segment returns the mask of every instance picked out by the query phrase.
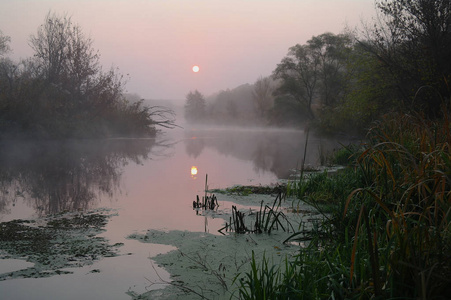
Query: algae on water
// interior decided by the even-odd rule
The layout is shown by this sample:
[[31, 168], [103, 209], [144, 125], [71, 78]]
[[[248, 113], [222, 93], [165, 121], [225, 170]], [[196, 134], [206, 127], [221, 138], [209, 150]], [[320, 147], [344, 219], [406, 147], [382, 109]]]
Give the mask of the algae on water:
[[0, 274], [0, 281], [15, 278], [32, 278], [47, 277], [60, 274], [73, 273], [65, 268], [80, 267], [91, 264], [102, 257], [117, 256], [117, 249], [121, 244], [110, 245], [106, 239], [97, 235], [103, 231], [110, 215], [105, 211], [98, 210], [88, 213], [68, 213], [55, 215], [35, 220], [16, 220], [0, 223], [0, 259], [23, 259], [35, 264], [32, 267], [12, 272]]

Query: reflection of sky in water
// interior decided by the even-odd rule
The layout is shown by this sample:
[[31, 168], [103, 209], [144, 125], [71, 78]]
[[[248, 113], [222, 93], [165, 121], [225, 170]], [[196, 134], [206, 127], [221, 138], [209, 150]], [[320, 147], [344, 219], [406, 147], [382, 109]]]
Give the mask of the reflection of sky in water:
[[[106, 232], [102, 233], [112, 244], [120, 242], [125, 243], [121, 250], [135, 254], [125, 257], [108, 259], [107, 266], [100, 262], [95, 263], [92, 268], [100, 266], [110, 273], [122, 267], [124, 276], [113, 276], [103, 272], [89, 275], [94, 284], [85, 285], [87, 292], [98, 288], [107, 299], [122, 299], [124, 295], [118, 295], [117, 290], [127, 291], [132, 285], [127, 279], [138, 270], [139, 260], [146, 264], [150, 275], [152, 269], [147, 259], [149, 253], [163, 251], [168, 248], [157, 245], [139, 243], [125, 239], [128, 235], [150, 229], [165, 230], [185, 230], [202, 232], [207, 231], [215, 234], [224, 224], [224, 219], [198, 215], [193, 211], [192, 204], [198, 194], [202, 198], [208, 174], [208, 189], [224, 188], [239, 184], [246, 185], [259, 185], [276, 184], [281, 177], [288, 176], [290, 169], [299, 166], [303, 154], [305, 137], [301, 131], [229, 131], [225, 130], [186, 132], [179, 129], [169, 133], [165, 136], [167, 147], [153, 145], [146, 150], [132, 149], [133, 141], [126, 141], [125, 145], [103, 146], [94, 151], [82, 147], [83, 155], [79, 156], [67, 149], [66, 156], [58, 157], [59, 152], [45, 157], [50, 161], [40, 161], [35, 157], [36, 166], [32, 166], [26, 159], [19, 165], [12, 164], [11, 168], [24, 169], [23, 174], [30, 173], [24, 187], [14, 186], [8, 188], [21, 190], [21, 196], [13, 199], [2, 197], [0, 221], [5, 221], [16, 218], [32, 218], [47, 211], [71, 208], [75, 209], [105, 207], [117, 210], [117, 215], [112, 217], [106, 227]], [[0, 289], [13, 294], [19, 288], [33, 292], [29, 299], [48, 299], [46, 291], [54, 289], [61, 291], [65, 299], [78, 299], [77, 286], [85, 281], [87, 270], [70, 275], [38, 279], [16, 280], [0, 283]], [[318, 158], [320, 140], [312, 138], [308, 150], [308, 162], [314, 164]], [[230, 210], [231, 203], [222, 201], [218, 194], [219, 210]], [[44, 169], [56, 174], [45, 174], [40, 177], [43, 181], [35, 180]], [[144, 288], [145, 283], [139, 281], [133, 289], [139, 290]], [[60, 197], [53, 197], [50, 204], [46, 191]], [[37, 281], [41, 282], [42, 289], [33, 288]], [[116, 287], [110, 294], [107, 287], [112, 285]], [[32, 198], [40, 196], [47, 201]], [[140, 269], [138, 275], [146, 271]], [[66, 282], [79, 282], [74, 285]], [[107, 152], [113, 148], [116, 152]]]

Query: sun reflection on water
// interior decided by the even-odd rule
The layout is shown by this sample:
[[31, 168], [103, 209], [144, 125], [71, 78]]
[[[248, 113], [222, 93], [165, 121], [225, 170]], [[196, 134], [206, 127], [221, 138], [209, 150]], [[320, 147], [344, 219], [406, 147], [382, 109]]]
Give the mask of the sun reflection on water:
[[192, 166], [191, 169], [191, 178], [195, 179], [197, 178], [198, 170], [196, 166]]

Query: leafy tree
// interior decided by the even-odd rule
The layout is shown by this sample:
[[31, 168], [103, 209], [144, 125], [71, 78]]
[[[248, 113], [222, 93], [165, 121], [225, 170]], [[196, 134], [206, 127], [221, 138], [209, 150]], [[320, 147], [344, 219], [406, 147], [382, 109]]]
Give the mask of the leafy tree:
[[367, 41], [360, 43], [385, 66], [392, 82], [392, 90], [396, 91], [404, 106], [408, 107], [412, 106], [425, 110], [431, 115], [439, 114], [441, 102], [438, 94], [449, 101], [450, 96], [451, 66], [451, 0], [381, 0], [377, 2], [377, 7], [381, 13], [381, 22], [375, 25], [373, 30], [367, 30]]
[[251, 84], [244, 84], [235, 88], [223, 90], [207, 98], [207, 106], [208, 122], [224, 125], [230, 124], [235, 125], [247, 125], [254, 124], [258, 120], [256, 119], [252, 93], [254, 88]]
[[343, 95], [344, 91], [344, 82], [346, 70], [347, 60], [349, 53], [352, 49], [352, 40], [350, 35], [346, 34], [335, 35], [331, 33], [326, 33], [319, 36], [313, 37], [308, 41], [306, 45], [296, 45], [290, 48], [288, 55], [277, 66], [273, 74], [276, 79], [280, 79], [281, 83], [275, 93], [277, 96], [289, 96], [301, 105], [306, 111], [309, 118], [314, 120], [315, 116], [312, 106], [315, 101], [324, 106], [331, 106], [337, 103]]
[[299, 102], [293, 100], [290, 96], [286, 95], [280, 95], [274, 98], [274, 106], [270, 111], [268, 115], [268, 121], [270, 125], [278, 126], [299, 127], [303, 125], [304, 120], [308, 119], [309, 116], [306, 114], [306, 110], [303, 108]]
[[186, 97], [185, 112], [185, 117], [188, 122], [198, 122], [202, 121], [206, 119], [205, 114], [206, 116], [206, 104], [205, 97], [197, 90], [193, 91], [195, 92], [190, 91], [187, 95]]
[[314, 118], [314, 114], [312, 110], [312, 105], [316, 92], [317, 84], [319, 77], [320, 60], [316, 57], [311, 48], [306, 45], [299, 45], [299, 44], [290, 48], [288, 54], [277, 66], [273, 74], [276, 79], [281, 79], [281, 84], [276, 91], [276, 95], [288, 95], [304, 107], [308, 115], [312, 120]]
[[352, 51], [353, 39], [350, 34], [343, 34], [335, 35], [331, 33], [325, 33], [318, 36], [315, 36], [307, 42], [316, 57], [318, 57], [320, 63], [318, 91], [320, 102], [326, 106], [333, 106], [340, 101], [344, 95], [346, 84], [346, 79], [348, 71], [350, 71], [348, 61]]

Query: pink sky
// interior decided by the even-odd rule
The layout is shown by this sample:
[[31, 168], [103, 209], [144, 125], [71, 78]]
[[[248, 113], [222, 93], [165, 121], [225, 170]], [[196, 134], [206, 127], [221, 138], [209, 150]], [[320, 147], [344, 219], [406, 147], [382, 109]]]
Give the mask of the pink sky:
[[[287, 52], [289, 47], [304, 43], [313, 36], [326, 32], [341, 33], [345, 27], [353, 28], [361, 25], [362, 20], [370, 21], [375, 12], [373, 0], [78, 0], [0, 0], [0, 30], [12, 40], [10, 45], [13, 51], [9, 56], [14, 59], [30, 57], [33, 53], [28, 44], [29, 36], [35, 33], [49, 11], [71, 16], [73, 22], [79, 24], [85, 33], [94, 40], [94, 47], [100, 51], [103, 68], [108, 69], [112, 66], [118, 67], [123, 75], [129, 74], [127, 91], [148, 99], [185, 99], [185, 95], [191, 90], [197, 89], [205, 95], [246, 83], [254, 83], [259, 76], [269, 76]], [[196, 64], [200, 66], [200, 72], [194, 74], [191, 69]]]

